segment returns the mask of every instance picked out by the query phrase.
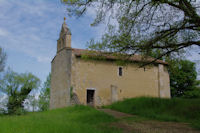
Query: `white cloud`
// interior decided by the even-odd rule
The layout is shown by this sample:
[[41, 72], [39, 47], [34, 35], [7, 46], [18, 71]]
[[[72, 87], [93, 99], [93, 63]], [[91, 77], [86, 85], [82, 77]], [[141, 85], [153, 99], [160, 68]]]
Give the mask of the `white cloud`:
[[[36, 0], [22, 0], [18, 1], [12, 0], [0, 0], [0, 39], [1, 41], [0, 46], [4, 48], [8, 55], [7, 66], [10, 66], [14, 71], [21, 72], [27, 71], [31, 72], [40, 78], [44, 81], [46, 77], [50, 70], [50, 62], [56, 53], [56, 40], [58, 39], [61, 26], [64, 16], [66, 16], [66, 9], [65, 5], [61, 5], [58, 1]], [[72, 46], [78, 48], [85, 48], [85, 43], [92, 37], [100, 36], [104, 32], [103, 28], [99, 27], [95, 28], [90, 28], [89, 23], [90, 25], [91, 15], [87, 16], [79, 19], [80, 20], [70, 18], [67, 22], [69, 24], [69, 28], [72, 30]], [[33, 64], [34, 68], [30, 65], [28, 64]]]
[[51, 62], [51, 59], [53, 58], [41, 56], [38, 56], [37, 59], [39, 62], [46, 62], [47, 63]]
[[0, 36], [8, 36], [9, 34], [10, 33], [6, 30], [0, 27]]
[[[55, 23], [57, 22], [51, 18], [50, 14], [52, 13], [56, 13], [60, 12], [58, 8], [55, 7], [56, 5], [50, 2], [41, 1], [41, 0], [36, 2], [32, 1], [26, 2], [28, 1], [4, 1], [0, 6], [1, 15], [0, 16], [0, 20], [2, 20], [0, 23], [0, 32], [1, 46], [7, 49], [22, 52], [31, 57], [35, 58], [38, 62], [42, 62], [45, 63], [50, 62], [52, 57], [55, 53], [54, 44], [55, 32], [52, 32], [57, 28]], [[52, 37], [49, 36], [52, 35]]]

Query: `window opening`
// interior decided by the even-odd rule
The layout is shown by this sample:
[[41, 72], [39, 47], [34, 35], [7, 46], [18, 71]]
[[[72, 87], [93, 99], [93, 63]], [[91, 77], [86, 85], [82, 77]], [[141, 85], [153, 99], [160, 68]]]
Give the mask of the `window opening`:
[[122, 67], [119, 67], [119, 76], [122, 76]]

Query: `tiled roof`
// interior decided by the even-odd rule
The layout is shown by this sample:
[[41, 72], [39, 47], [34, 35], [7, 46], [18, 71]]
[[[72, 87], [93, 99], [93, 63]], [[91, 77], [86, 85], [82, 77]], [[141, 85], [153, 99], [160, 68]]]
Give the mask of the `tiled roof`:
[[[121, 59], [121, 58], [116, 56], [111, 53], [105, 52], [101, 52], [93, 51], [82, 49], [77, 49], [73, 48], [72, 50], [75, 55], [75, 56], [79, 57], [83, 55], [88, 55], [90, 57], [100, 57], [100, 56], [106, 59], [110, 60], [114, 60]], [[126, 57], [125, 60], [136, 62], [141, 62], [146, 63], [154, 61], [155, 59], [151, 57], [145, 58], [144, 58], [140, 55], [135, 55], [137, 54], [130, 56], [127, 55], [127, 59]], [[157, 60], [154, 62], [152, 63], [161, 64], [167, 65], [168, 63], [161, 60]]]

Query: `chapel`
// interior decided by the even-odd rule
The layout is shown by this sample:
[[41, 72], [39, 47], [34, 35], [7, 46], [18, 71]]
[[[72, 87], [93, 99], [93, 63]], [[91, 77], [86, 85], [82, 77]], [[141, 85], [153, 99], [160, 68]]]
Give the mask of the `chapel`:
[[[151, 97], [170, 98], [170, 91], [169, 74], [167, 68], [168, 64], [162, 60], [158, 60], [151, 64], [144, 67], [139, 67], [142, 62], [152, 62], [153, 58], [149, 58], [144, 60], [140, 55], [135, 55], [130, 57], [126, 59], [126, 65], [120, 65], [120, 63], [116, 63], [121, 59], [114, 55], [110, 53], [95, 51], [73, 48], [71, 46], [71, 40], [72, 34], [65, 21], [62, 25], [61, 30], [59, 37], [57, 41], [57, 52], [51, 63], [51, 79], [50, 102], [50, 109], [66, 107], [75, 104], [80, 104], [93, 106], [95, 107], [99, 106], [108, 105], [114, 102], [128, 98], [139, 97], [144, 96]], [[86, 59], [83, 57], [87, 57]]]

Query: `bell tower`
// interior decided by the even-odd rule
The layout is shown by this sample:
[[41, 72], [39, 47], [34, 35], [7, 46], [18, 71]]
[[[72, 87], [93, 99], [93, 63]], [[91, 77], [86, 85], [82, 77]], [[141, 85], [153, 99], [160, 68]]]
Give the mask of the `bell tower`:
[[62, 25], [60, 35], [58, 40], [57, 41], [57, 52], [58, 52], [63, 49], [66, 48], [71, 48], [71, 32], [69, 28], [67, 26], [66, 21], [65, 23], [66, 19], [64, 16], [64, 23]]
[[50, 100], [50, 109], [59, 108], [65, 107], [70, 105], [70, 98], [71, 76], [72, 57], [71, 38], [71, 32], [69, 28], [67, 27], [66, 22], [65, 23], [66, 18], [64, 18], [64, 23], [62, 24], [61, 31], [59, 37], [59, 38], [57, 41], [57, 51], [56, 55], [53, 59], [51, 63], [51, 81]]

